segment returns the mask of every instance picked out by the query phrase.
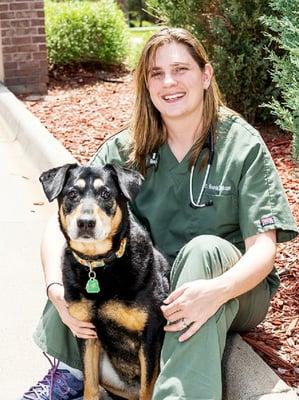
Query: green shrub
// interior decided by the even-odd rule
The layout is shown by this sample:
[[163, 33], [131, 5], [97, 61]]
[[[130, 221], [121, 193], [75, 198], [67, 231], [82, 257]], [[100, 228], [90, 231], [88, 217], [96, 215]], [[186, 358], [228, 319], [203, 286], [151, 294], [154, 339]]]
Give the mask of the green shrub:
[[150, 25], [150, 26], [142, 28], [130, 28], [129, 33], [130, 31], [130, 47], [129, 56], [127, 61], [129, 69], [133, 69], [135, 68], [140, 56], [142, 50], [144, 46], [147, 41], [158, 29], [156, 26]]
[[293, 154], [295, 158], [299, 160], [299, 0], [272, 0], [271, 5], [274, 12], [279, 15], [275, 16], [265, 17], [261, 19], [270, 30], [267, 36], [270, 39], [269, 48], [274, 41], [279, 46], [279, 51], [275, 52], [272, 50], [269, 58], [273, 65], [272, 74], [273, 80], [276, 86], [279, 90], [279, 95], [273, 98], [271, 102], [267, 105], [271, 112], [276, 118], [276, 122], [282, 129], [293, 133]]
[[266, 119], [270, 111], [259, 107], [264, 102], [268, 101], [273, 93], [274, 88], [268, 71], [270, 62], [266, 57], [265, 47], [267, 40], [262, 33], [264, 29], [259, 17], [269, 12], [269, 0], [168, 0], [164, 1], [156, 0], [148, 0], [147, 2], [153, 13], [166, 24], [172, 26], [183, 27], [189, 30], [202, 41], [211, 59], [220, 88], [229, 106], [242, 114], [252, 122], [256, 119]]
[[128, 30], [123, 13], [112, 0], [86, 1], [75, 0], [71, 1], [57, 2], [46, 0], [45, 5], [45, 20], [49, 63], [56, 65], [95, 61], [104, 65], [119, 64], [123, 62], [127, 54], [128, 48]]

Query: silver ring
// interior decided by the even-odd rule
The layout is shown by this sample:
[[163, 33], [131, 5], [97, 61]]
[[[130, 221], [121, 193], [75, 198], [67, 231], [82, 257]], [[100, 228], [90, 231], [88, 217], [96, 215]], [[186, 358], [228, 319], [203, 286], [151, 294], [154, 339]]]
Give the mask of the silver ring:
[[184, 318], [180, 320], [182, 321], [181, 322], [184, 330], [186, 327], [187, 329], [188, 325], [186, 323]]

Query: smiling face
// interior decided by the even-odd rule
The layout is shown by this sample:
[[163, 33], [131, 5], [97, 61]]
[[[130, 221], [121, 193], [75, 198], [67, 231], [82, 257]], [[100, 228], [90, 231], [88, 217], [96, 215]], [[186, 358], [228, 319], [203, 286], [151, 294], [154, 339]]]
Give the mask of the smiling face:
[[185, 45], [173, 41], [173, 42], [165, 44], [159, 47], [156, 52], [151, 63], [148, 74], [148, 87], [151, 99], [154, 105], [160, 113], [163, 120], [166, 125], [168, 120], [179, 119], [192, 116], [197, 117], [202, 114], [204, 95], [204, 90], [209, 87], [213, 72], [212, 67], [207, 63], [202, 70], [189, 52]]

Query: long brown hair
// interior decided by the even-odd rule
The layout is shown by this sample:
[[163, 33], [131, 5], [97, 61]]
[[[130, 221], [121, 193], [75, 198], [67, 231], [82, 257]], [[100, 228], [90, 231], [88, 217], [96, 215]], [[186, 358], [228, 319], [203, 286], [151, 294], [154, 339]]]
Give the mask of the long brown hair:
[[[190, 54], [202, 70], [209, 61], [205, 50], [201, 43], [187, 30], [179, 28], [163, 28], [152, 36], [145, 45], [135, 71], [135, 85], [136, 95], [131, 127], [132, 142], [129, 163], [133, 165], [144, 175], [146, 171], [146, 156], [150, 155], [158, 149], [167, 139], [167, 133], [160, 114], [153, 104], [151, 100], [148, 88], [148, 74], [151, 61], [155, 55], [158, 48], [163, 45], [175, 42], [185, 45]], [[222, 103], [220, 91], [213, 75], [209, 88], [205, 90], [204, 94], [203, 115], [203, 131], [199, 138], [193, 145], [190, 160], [190, 166], [195, 162], [210, 131], [214, 136], [217, 121], [219, 108]]]

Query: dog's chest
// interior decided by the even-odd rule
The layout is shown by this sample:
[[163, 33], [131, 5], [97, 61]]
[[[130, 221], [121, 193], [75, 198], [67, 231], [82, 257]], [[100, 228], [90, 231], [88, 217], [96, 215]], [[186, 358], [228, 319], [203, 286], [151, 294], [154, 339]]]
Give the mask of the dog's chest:
[[144, 330], [148, 317], [148, 313], [145, 307], [133, 304], [134, 305], [127, 305], [120, 301], [111, 299], [107, 301], [100, 305], [96, 311], [97, 313], [97, 319], [99, 319], [99, 324], [102, 321], [110, 322], [113, 324], [130, 332], [141, 332]]
[[142, 335], [145, 329], [148, 319], [148, 314], [147, 310], [139, 305], [127, 305], [118, 300], [110, 300], [100, 305], [95, 311], [96, 314], [93, 319], [100, 341], [109, 355], [123, 353], [128, 351], [130, 354], [130, 358], [138, 357], [138, 353], [140, 348]]

